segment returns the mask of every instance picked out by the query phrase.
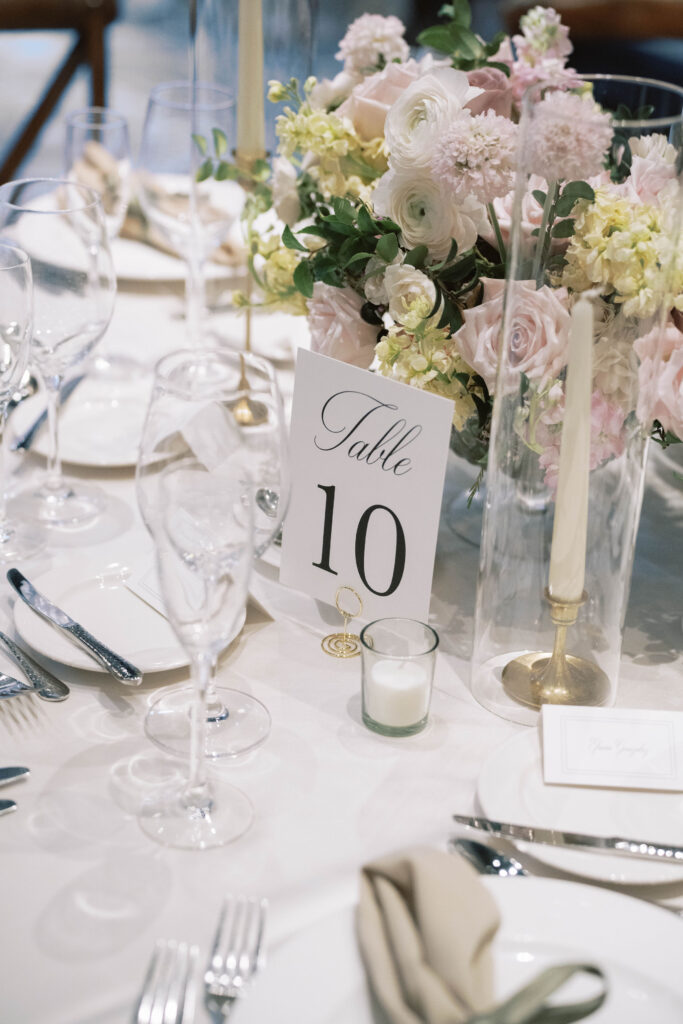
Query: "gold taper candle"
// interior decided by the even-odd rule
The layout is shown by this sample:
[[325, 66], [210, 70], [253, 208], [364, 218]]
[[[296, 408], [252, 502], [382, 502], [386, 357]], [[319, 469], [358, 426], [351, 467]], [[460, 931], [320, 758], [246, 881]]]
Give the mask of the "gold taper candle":
[[562, 431], [549, 575], [549, 592], [552, 597], [569, 602], [580, 600], [584, 587], [587, 529], [590, 457], [593, 327], [593, 307], [589, 300], [582, 298], [575, 303], [571, 313], [565, 408]]
[[262, 0], [239, 0], [238, 45], [237, 147], [237, 156], [243, 161], [250, 163], [265, 156], [264, 95], [263, 75], [264, 71], [262, 11]]

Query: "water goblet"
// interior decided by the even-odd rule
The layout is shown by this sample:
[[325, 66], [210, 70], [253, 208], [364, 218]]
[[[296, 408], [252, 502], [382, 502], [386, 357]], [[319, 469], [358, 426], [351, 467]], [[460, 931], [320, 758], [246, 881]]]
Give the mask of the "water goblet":
[[33, 321], [31, 343], [31, 358], [45, 386], [48, 412], [49, 450], [46, 480], [38, 489], [20, 493], [11, 505], [16, 516], [55, 528], [78, 527], [90, 524], [106, 507], [106, 496], [100, 488], [62, 476], [58, 439], [59, 392], [64, 380], [91, 351], [104, 333], [112, 316], [116, 286], [102, 208], [98, 195], [88, 187], [64, 180], [43, 178], [14, 181], [0, 186], [0, 235], [20, 246], [30, 256], [33, 279]]
[[234, 409], [241, 396], [229, 354], [208, 350], [181, 350], [164, 357], [156, 367], [152, 396], [143, 433], [137, 476], [138, 498], [142, 514], [154, 541], [162, 593], [169, 620], [191, 659], [194, 697], [188, 720], [189, 742], [189, 774], [185, 784], [158, 795], [153, 811], [140, 820], [145, 833], [167, 845], [198, 849], [221, 845], [243, 834], [253, 820], [249, 799], [233, 786], [207, 776], [204, 737], [207, 726], [206, 698], [213, 663], [234, 635], [245, 609], [254, 543], [252, 457], [246, 438], [237, 426]]
[[[221, 353], [222, 373], [229, 379], [234, 392], [230, 428], [236, 440], [247, 454], [255, 488], [254, 529], [254, 557], [261, 557], [279, 531], [287, 508], [289, 489], [287, 437], [282, 399], [272, 367], [267, 361], [254, 356], [226, 351]], [[231, 687], [215, 685], [215, 658], [212, 675], [206, 696], [206, 728], [203, 741], [204, 756], [209, 759], [238, 756], [252, 751], [265, 741], [270, 731], [270, 714], [262, 702], [252, 695]], [[162, 750], [180, 756], [187, 755], [191, 742], [190, 713], [193, 693], [189, 686], [164, 689], [151, 703], [145, 721], [145, 733]], [[152, 468], [146, 465], [147, 456], [143, 451], [138, 472], [138, 497], [141, 513], [149, 529], [156, 499]]]

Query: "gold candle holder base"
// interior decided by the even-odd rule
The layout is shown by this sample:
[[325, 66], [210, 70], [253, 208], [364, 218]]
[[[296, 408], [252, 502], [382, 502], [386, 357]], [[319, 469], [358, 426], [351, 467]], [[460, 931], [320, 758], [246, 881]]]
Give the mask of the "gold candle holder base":
[[556, 628], [553, 652], [533, 652], [522, 655], [508, 663], [503, 670], [502, 676], [503, 686], [508, 695], [521, 704], [536, 709], [545, 704], [556, 704], [590, 706], [601, 706], [608, 700], [610, 692], [609, 677], [593, 662], [565, 653], [567, 629], [576, 622], [579, 607], [585, 602], [587, 595], [585, 591], [579, 600], [570, 602], [557, 599], [546, 590], [546, 597], [551, 607], [551, 619]]

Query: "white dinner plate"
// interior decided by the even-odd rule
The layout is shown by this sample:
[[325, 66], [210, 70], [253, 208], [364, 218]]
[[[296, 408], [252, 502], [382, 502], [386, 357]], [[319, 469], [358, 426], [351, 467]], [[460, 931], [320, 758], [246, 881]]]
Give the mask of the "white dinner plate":
[[[490, 819], [607, 836], [621, 836], [683, 847], [683, 793], [659, 792], [557, 785], [547, 785], [543, 779], [540, 740], [537, 730], [529, 730], [514, 737], [495, 751], [486, 761], [478, 779], [477, 798], [484, 815]], [[527, 851], [539, 860], [561, 870], [602, 881], [621, 884], [663, 884], [683, 880], [683, 866], [619, 855], [516, 842], [520, 851]]]
[[[603, 1007], [591, 1016], [591, 1024], [679, 1024], [683, 1017], [683, 976], [680, 969], [683, 921], [668, 912], [624, 895], [576, 883], [537, 878], [507, 879], [481, 878], [500, 908], [502, 924], [494, 943], [495, 997], [502, 1000], [550, 964], [573, 961], [596, 963], [607, 973], [610, 992]], [[354, 907], [344, 907], [292, 936], [269, 954], [266, 972], [256, 980], [239, 1008], [240, 1024], [262, 1024], [267, 1021], [291, 1024], [377, 1024], [380, 1017], [373, 1015], [354, 930]], [[567, 986], [563, 998], [582, 998], [591, 982], [577, 979]]]
[[[73, 465], [98, 468], [124, 468], [135, 466], [152, 383], [152, 372], [123, 387], [110, 386], [95, 377], [83, 380], [59, 411], [59, 446], [62, 460]], [[22, 402], [11, 416], [11, 436], [21, 435], [45, 408], [45, 396], [42, 389], [33, 396]], [[45, 425], [34, 439], [31, 450], [47, 457], [49, 437]]]
[[[125, 584], [131, 570], [124, 564], [104, 565], [84, 560], [69, 567], [69, 571], [52, 570], [31, 580], [38, 590], [114, 651], [132, 662], [143, 674], [171, 670], [188, 664], [187, 654], [180, 645], [167, 619], [131, 591]], [[105, 672], [96, 662], [25, 604], [18, 597], [14, 606], [14, 619], [17, 630], [23, 640], [39, 653], [61, 664], [93, 672]]]

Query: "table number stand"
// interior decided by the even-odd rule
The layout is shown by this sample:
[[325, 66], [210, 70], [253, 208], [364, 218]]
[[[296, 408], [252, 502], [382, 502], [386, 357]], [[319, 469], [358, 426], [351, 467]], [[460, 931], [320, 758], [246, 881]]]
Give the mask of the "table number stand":
[[[361, 651], [360, 636], [348, 632], [348, 624], [350, 620], [359, 616], [362, 612], [363, 606], [361, 598], [355, 590], [349, 586], [342, 586], [336, 591], [335, 604], [344, 621], [343, 632], [334, 633], [327, 636], [321, 641], [321, 647], [326, 654], [336, 658], [350, 658], [360, 655]], [[341, 606], [341, 595], [343, 591], [348, 591], [357, 599], [358, 605], [357, 610], [350, 612]]]

